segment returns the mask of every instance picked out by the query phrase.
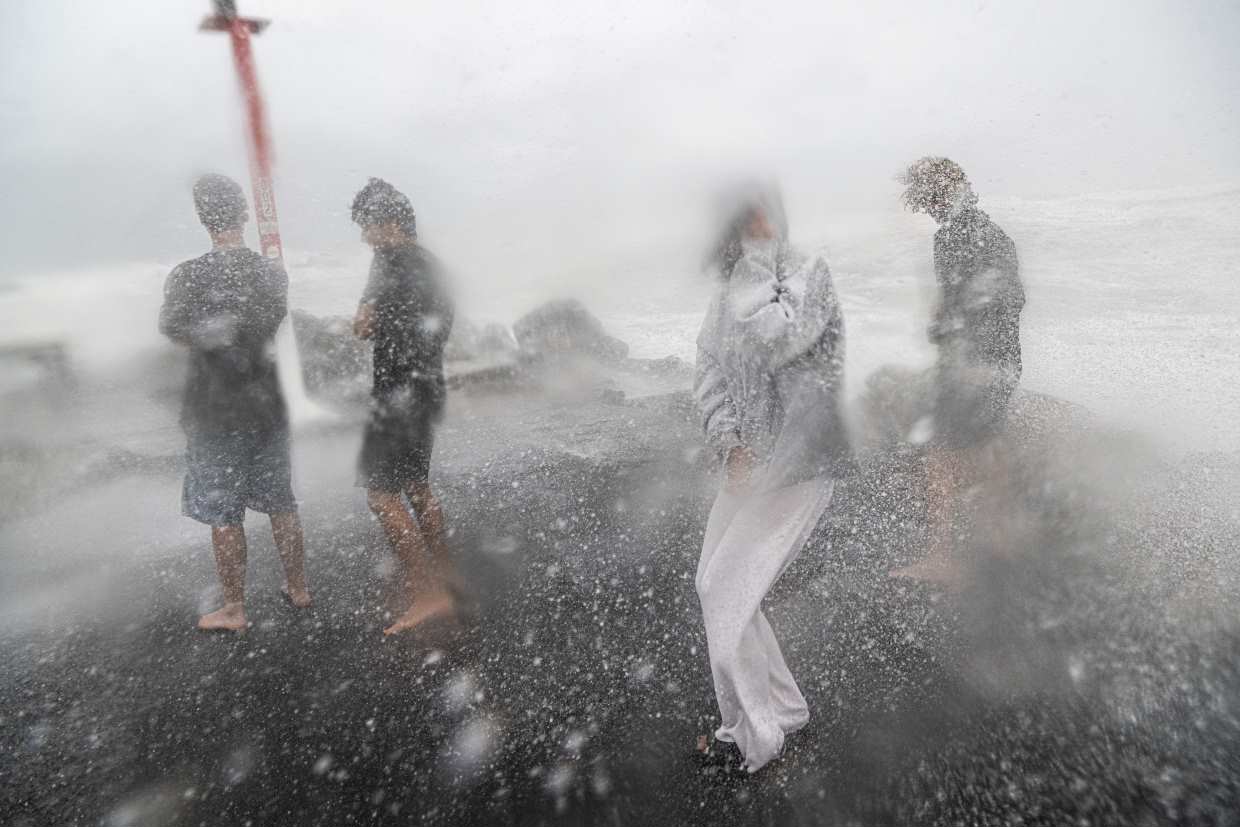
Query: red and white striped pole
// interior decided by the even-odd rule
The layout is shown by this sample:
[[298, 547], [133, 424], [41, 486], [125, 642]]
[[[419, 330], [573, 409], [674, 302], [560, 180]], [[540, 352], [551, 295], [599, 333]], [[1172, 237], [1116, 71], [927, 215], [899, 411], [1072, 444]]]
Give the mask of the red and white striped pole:
[[[226, 32], [230, 37], [234, 61], [246, 109], [251, 178], [257, 227], [262, 255], [283, 263], [282, 248], [272, 178], [273, 155], [263, 99], [259, 89], [251, 44], [252, 37], [265, 29], [270, 21], [239, 17], [234, 0], [214, 0], [215, 14], [204, 19], [199, 30]], [[282, 387], [294, 424], [322, 417], [326, 412], [312, 401], [307, 393], [291, 317], [289, 323], [282, 325], [276, 337], [277, 360]]]
[[235, 67], [245, 102], [251, 178], [257, 227], [262, 255], [268, 258], [282, 259], [282, 250], [272, 178], [272, 150], [264, 103], [258, 84], [251, 44], [252, 36], [262, 32], [270, 22], [266, 20], [239, 17], [233, 0], [214, 0], [215, 14], [204, 19], [199, 30], [227, 32], [230, 37]]

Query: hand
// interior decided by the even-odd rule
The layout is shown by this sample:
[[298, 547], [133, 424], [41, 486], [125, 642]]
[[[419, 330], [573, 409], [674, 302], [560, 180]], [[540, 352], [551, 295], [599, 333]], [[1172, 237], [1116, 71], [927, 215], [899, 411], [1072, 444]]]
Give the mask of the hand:
[[736, 446], [730, 450], [725, 461], [725, 468], [728, 488], [733, 489], [743, 488], [749, 481], [756, 463], [756, 457], [750, 449], [744, 446]]
[[374, 334], [374, 305], [370, 303], [362, 303], [359, 306], [353, 322], [353, 332], [359, 339], [368, 340], [372, 338]]

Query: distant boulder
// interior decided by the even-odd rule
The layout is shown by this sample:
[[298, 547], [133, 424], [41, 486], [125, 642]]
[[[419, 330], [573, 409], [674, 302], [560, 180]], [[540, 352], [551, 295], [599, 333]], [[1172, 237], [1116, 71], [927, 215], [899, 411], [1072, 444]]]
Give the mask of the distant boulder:
[[[319, 317], [302, 310], [294, 310], [292, 314], [307, 391], [316, 397], [345, 402], [357, 402], [365, 399], [369, 393], [372, 374], [372, 344], [354, 337], [351, 319], [337, 316]], [[475, 385], [511, 385], [514, 381], [514, 368], [517, 363], [518, 345], [511, 332], [501, 324], [478, 325], [458, 316], [445, 349], [446, 370], [451, 387]]]
[[311, 394], [339, 398], [364, 397], [368, 392], [372, 369], [371, 345], [353, 336], [351, 319], [337, 316], [318, 317], [302, 310], [292, 310], [292, 317], [306, 388]]
[[[936, 374], [934, 369], [916, 370], [905, 367], [888, 365], [878, 369], [866, 379], [864, 392], [859, 400], [858, 433], [861, 443], [888, 447], [917, 447], [927, 443], [934, 437], [933, 414], [936, 395]], [[1092, 416], [1083, 406], [1018, 387], [1010, 400], [1005, 431], [1009, 438], [1022, 445], [1043, 445], [1047, 442], [1086, 432], [1095, 427]]]
[[452, 332], [445, 348], [445, 359], [450, 362], [460, 362], [509, 356], [514, 358], [518, 350], [518, 344], [510, 331], [504, 325], [493, 323], [480, 326], [466, 319], [458, 317], [454, 322]]
[[581, 302], [575, 299], [546, 302], [525, 315], [514, 324], [513, 333], [522, 352], [527, 355], [550, 357], [570, 355], [587, 355], [603, 361], [616, 362], [627, 357], [629, 348], [626, 343], [606, 333], [600, 321], [587, 310]]
[[481, 356], [515, 355], [520, 348], [513, 334], [506, 326], [496, 323], [491, 323], [483, 326], [478, 339], [477, 346]]

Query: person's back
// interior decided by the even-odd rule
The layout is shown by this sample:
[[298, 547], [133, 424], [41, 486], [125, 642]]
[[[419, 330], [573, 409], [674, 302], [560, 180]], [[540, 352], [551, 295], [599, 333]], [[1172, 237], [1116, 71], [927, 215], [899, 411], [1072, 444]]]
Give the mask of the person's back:
[[189, 346], [189, 363], [182, 414], [182, 425], [199, 433], [266, 430], [284, 426], [287, 416], [272, 350], [274, 336], [287, 310], [287, 279], [282, 268], [253, 251], [243, 247], [215, 250], [177, 266], [168, 277], [160, 330], [173, 339]]
[[286, 577], [286, 596], [298, 607], [311, 605], [303, 570], [303, 535], [292, 490], [287, 415], [271, 345], [287, 309], [287, 277], [282, 267], [244, 246], [244, 228], [249, 214], [241, 187], [225, 176], [206, 175], [197, 182], [193, 191], [196, 213], [212, 238], [212, 251], [174, 267], [167, 280], [159, 330], [190, 352], [181, 422], [187, 438], [187, 466], [182, 497], [183, 514], [210, 526], [217, 567], [223, 590], [224, 607], [199, 618], [199, 629], [237, 631], [245, 630], [244, 592], [247, 551], [243, 524], [247, 508], [268, 514]]
[[957, 583], [965, 575], [954, 556], [957, 533], [954, 525], [963, 511], [963, 490], [979, 483], [994, 453], [990, 448], [1005, 430], [1009, 404], [1022, 376], [1020, 315], [1025, 299], [1015, 244], [989, 216], [977, 207], [978, 199], [962, 168], [948, 158], [931, 156], [916, 160], [899, 178], [906, 188], [901, 198], [909, 210], [928, 214], [939, 226], [934, 237], [934, 269], [940, 295], [928, 333], [938, 352], [929, 407], [932, 437], [925, 450], [930, 551], [924, 558], [891, 574], [946, 583]]
[[1019, 319], [1025, 300], [1015, 245], [1003, 230], [983, 211], [974, 206], [968, 206], [948, 218], [936, 232], [934, 239], [934, 264], [941, 300], [932, 329], [932, 339], [942, 347], [956, 345], [965, 358], [1006, 370], [1018, 378], [1021, 371]]

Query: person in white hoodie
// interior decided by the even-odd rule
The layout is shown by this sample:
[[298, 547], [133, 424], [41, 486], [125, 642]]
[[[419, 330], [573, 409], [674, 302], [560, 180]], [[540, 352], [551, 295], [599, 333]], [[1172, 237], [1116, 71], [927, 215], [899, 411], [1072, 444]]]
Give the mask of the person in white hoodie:
[[699, 737], [698, 748], [705, 756], [726, 756], [728, 742], [736, 744], [745, 770], [755, 772], [781, 753], [785, 736], [806, 725], [810, 711], [784, 660], [771, 626], [761, 610], [761, 600], [802, 548], [830, 502], [835, 480], [852, 460], [838, 400], [843, 381], [844, 323], [825, 260], [806, 256], [788, 244], [786, 219], [777, 190], [754, 186], [743, 194], [710, 260], [720, 279], [700, 332], [694, 391], [706, 436], [725, 468], [724, 480], [709, 517], [695, 581], [704, 616], [712, 674], [722, 720], [713, 745], [706, 736]]

